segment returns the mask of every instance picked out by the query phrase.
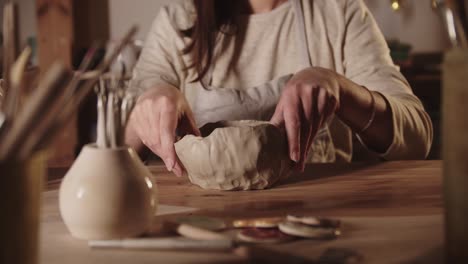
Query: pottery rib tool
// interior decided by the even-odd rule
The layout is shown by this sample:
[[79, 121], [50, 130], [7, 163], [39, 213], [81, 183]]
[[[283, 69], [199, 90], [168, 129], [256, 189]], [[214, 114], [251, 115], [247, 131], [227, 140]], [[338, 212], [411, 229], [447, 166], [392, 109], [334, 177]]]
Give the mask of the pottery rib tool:
[[175, 238], [143, 238], [141, 239], [108, 240], [92, 240], [88, 242], [88, 245], [93, 248], [115, 248], [136, 249], [159, 250], [196, 250], [219, 251], [225, 251], [233, 249], [235, 247], [235, 243], [231, 240], [207, 240], [205, 241]]

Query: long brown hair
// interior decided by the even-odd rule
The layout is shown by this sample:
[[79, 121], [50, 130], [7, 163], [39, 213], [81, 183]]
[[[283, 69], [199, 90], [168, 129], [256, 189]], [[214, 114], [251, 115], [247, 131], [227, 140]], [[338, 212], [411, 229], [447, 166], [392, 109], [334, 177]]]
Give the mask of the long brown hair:
[[186, 30], [182, 30], [183, 34], [191, 38], [191, 42], [183, 51], [184, 54], [191, 54], [193, 59], [193, 64], [188, 66], [191, 68], [195, 68], [197, 75], [193, 82], [199, 81], [207, 74], [209, 67], [214, 55], [213, 52], [217, 35], [219, 32], [224, 33], [230, 32], [235, 29], [235, 15], [239, 12], [242, 1], [236, 0], [193, 0], [196, 12], [196, 19], [193, 27]]

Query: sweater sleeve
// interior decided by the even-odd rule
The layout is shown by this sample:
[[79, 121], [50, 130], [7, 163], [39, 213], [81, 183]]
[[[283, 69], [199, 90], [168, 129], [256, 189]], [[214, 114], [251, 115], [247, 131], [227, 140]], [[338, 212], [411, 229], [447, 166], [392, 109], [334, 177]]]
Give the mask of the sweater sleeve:
[[343, 45], [345, 76], [358, 84], [380, 93], [385, 97], [389, 104], [392, 112], [394, 135], [392, 143], [385, 153], [376, 153], [386, 160], [423, 159], [428, 155], [432, 142], [433, 133], [431, 121], [421, 102], [413, 93], [408, 83], [391, 59], [388, 46], [373, 17], [362, 0], [347, 0], [345, 13], [346, 29]]
[[138, 61], [133, 71], [133, 76], [131, 88], [139, 94], [160, 84], [169, 84], [179, 88], [181, 83], [184, 65], [179, 47], [182, 41], [178, 31], [171, 22], [169, 13], [167, 7], [162, 7], [155, 19], [147, 36], [145, 43]]

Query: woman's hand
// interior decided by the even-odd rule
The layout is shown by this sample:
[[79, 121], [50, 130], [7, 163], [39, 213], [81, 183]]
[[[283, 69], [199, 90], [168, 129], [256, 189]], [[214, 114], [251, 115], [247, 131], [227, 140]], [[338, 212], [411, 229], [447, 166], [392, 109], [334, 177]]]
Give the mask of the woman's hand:
[[144, 94], [139, 98], [131, 115], [127, 130], [126, 143], [138, 150], [143, 144], [160, 157], [161, 157], [169, 171], [173, 171], [178, 176], [182, 176], [183, 172], [183, 167], [177, 157], [174, 146], [176, 135], [176, 130], [182, 134], [189, 134], [200, 135], [199, 129], [197, 128], [190, 108], [184, 97], [177, 88], [168, 85], [166, 86], [160, 86]]
[[311, 67], [303, 70], [295, 74], [289, 81], [283, 91], [271, 121], [274, 125], [285, 128], [288, 140], [290, 158], [297, 163], [297, 168], [304, 171], [305, 161], [313, 140], [317, 132], [333, 113], [336, 111], [340, 104], [340, 76], [334, 72], [323, 68]]

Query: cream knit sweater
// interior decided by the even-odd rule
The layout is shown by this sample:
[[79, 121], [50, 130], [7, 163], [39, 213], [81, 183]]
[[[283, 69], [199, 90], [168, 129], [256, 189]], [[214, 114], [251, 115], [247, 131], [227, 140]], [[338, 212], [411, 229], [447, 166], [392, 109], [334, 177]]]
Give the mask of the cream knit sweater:
[[[385, 153], [374, 153], [375, 156], [388, 160], [409, 159], [422, 159], [426, 157], [432, 143], [432, 127], [430, 119], [418, 98], [414, 96], [408, 83], [391, 60], [388, 47], [374, 19], [362, 0], [302, 0], [312, 65], [331, 69], [345, 76], [358, 84], [379, 92], [384, 95], [390, 104], [393, 113], [394, 133], [393, 143]], [[298, 52], [296, 43], [295, 16], [291, 3], [287, 2], [270, 12], [240, 17], [239, 22], [241, 26], [236, 34], [221, 34], [216, 46], [221, 50], [215, 60], [212, 83], [213, 86], [241, 89], [260, 85], [280, 76], [296, 72], [302, 67], [298, 61]], [[193, 6], [191, 0], [182, 0], [162, 8], [155, 20], [147, 38], [145, 46], [134, 71], [133, 86], [141, 92], [156, 88], [157, 84], [168, 83], [180, 88], [191, 105], [197, 103], [192, 100], [195, 96], [191, 88], [198, 84], [190, 82], [197, 75], [193, 69], [186, 69], [191, 62], [190, 55], [182, 55], [181, 51], [190, 40], [179, 33], [181, 29], [190, 28], [195, 18]], [[352, 131], [336, 117], [329, 126], [338, 161], [351, 161], [353, 152]]]

